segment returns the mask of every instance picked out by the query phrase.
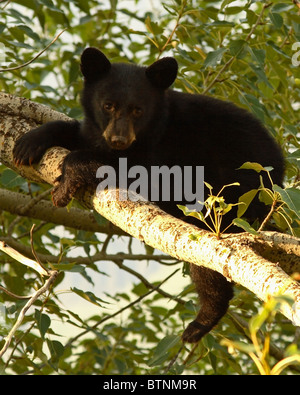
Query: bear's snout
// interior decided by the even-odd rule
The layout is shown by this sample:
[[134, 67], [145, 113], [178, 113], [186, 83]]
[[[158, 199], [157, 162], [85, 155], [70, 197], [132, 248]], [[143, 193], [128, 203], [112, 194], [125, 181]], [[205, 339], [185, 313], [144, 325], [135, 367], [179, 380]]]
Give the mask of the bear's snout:
[[127, 137], [118, 135], [111, 136], [109, 144], [111, 147], [111, 148], [119, 150], [123, 150], [127, 148], [131, 145], [131, 142]]

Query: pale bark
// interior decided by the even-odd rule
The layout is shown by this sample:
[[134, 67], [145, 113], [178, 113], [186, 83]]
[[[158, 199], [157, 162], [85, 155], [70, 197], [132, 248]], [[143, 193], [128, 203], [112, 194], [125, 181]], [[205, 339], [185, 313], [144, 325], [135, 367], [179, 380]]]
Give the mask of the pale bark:
[[[131, 198], [118, 200], [110, 198], [115, 191], [102, 192], [101, 196], [97, 196], [91, 191], [85, 191], [75, 196], [85, 205], [94, 209], [124, 231], [149, 245], [162, 251], [180, 260], [207, 267], [223, 274], [228, 280], [242, 285], [256, 294], [260, 299], [265, 300], [270, 296], [279, 294], [290, 295], [294, 300], [293, 308], [288, 304], [282, 306], [282, 312], [296, 324], [300, 326], [300, 286], [279, 265], [283, 267], [290, 274], [300, 269], [300, 240], [289, 236], [270, 232], [262, 232], [261, 237], [257, 237], [247, 234], [226, 234], [223, 239], [219, 240], [212, 234], [177, 219], [167, 214], [149, 202], [135, 201]], [[52, 184], [59, 173], [59, 168], [68, 150], [60, 148], [54, 148], [47, 151], [39, 166], [15, 168], [12, 159], [12, 150], [15, 139], [29, 129], [51, 119], [67, 119], [64, 115], [52, 111], [47, 108], [23, 99], [13, 97], [6, 94], [0, 93], [0, 110], [2, 114], [0, 124], [0, 155], [1, 161], [30, 180], [42, 181]], [[196, 241], [189, 238], [190, 234], [201, 234], [200, 238]], [[126, 196], [127, 191], [118, 191]]]

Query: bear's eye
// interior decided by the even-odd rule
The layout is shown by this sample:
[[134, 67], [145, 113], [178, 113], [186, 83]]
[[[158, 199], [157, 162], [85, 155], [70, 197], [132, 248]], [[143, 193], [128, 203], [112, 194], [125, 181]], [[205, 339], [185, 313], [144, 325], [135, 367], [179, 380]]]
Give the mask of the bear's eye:
[[143, 111], [140, 107], [135, 107], [132, 112], [132, 115], [136, 118], [138, 118], [142, 115]]
[[103, 106], [104, 110], [108, 112], [112, 112], [114, 109], [114, 104], [111, 102], [105, 102]]

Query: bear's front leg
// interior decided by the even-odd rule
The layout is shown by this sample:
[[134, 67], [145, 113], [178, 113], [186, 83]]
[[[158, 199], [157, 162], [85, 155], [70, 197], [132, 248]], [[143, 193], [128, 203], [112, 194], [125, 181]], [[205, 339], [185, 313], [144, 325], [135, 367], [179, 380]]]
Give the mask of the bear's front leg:
[[83, 187], [91, 187], [96, 189], [96, 187], [99, 181], [96, 177], [97, 169], [102, 165], [99, 160], [91, 157], [92, 155], [90, 151], [73, 151], [67, 155], [63, 163], [62, 170], [62, 174], [56, 180], [59, 184], [55, 186], [52, 192], [52, 201], [55, 206], [64, 207], [69, 203], [79, 189]]
[[78, 149], [82, 146], [79, 138], [80, 123], [77, 121], [53, 121], [44, 124], [37, 128], [31, 130], [22, 136], [16, 141], [13, 151], [14, 161], [17, 166], [24, 165], [31, 165], [39, 162], [46, 151], [48, 149], [55, 146], [63, 147], [72, 150]]

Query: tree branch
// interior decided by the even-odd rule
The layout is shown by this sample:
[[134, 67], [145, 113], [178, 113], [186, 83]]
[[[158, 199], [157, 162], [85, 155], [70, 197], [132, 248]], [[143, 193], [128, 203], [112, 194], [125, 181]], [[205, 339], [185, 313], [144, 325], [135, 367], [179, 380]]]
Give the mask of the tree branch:
[[[60, 33], [56, 35], [54, 39], [42, 50], [30, 60], [18, 66], [4, 68], [0, 69], [0, 73], [3, 72], [5, 72], [17, 70], [23, 68], [27, 66], [33, 62], [37, 59], [61, 36], [67, 29], [65, 27]], [[3, 7], [4, 9], [8, 3]]]
[[[167, 214], [151, 203], [142, 201], [132, 201], [127, 191], [117, 190], [118, 194], [126, 194], [120, 200], [110, 199], [116, 191], [105, 191], [96, 197], [93, 191], [82, 191], [76, 197], [88, 207], [92, 207], [107, 219], [127, 233], [151, 246], [160, 250], [180, 260], [203, 266], [217, 271], [225, 276], [228, 280], [242, 285], [252, 291], [262, 300], [267, 300], [269, 296], [281, 294], [290, 296], [295, 300], [292, 307], [288, 304], [282, 306], [282, 313], [297, 325], [300, 325], [300, 286], [280, 268], [279, 263], [289, 261], [290, 269], [299, 268], [300, 254], [300, 240], [289, 236], [266, 232], [262, 232], [260, 238], [247, 234], [234, 235], [230, 234], [225, 235], [223, 239], [217, 240], [215, 236], [208, 232], [179, 220]], [[66, 117], [47, 108], [23, 99], [0, 93], [0, 107], [2, 114], [0, 125], [1, 134], [0, 139], [1, 150], [0, 155], [1, 161], [29, 179], [52, 184], [58, 175], [60, 166], [65, 156], [68, 151], [57, 147], [47, 151], [38, 166], [16, 168], [12, 160], [12, 151], [15, 140], [29, 129], [50, 119], [66, 119]], [[197, 234], [201, 236], [197, 241], [189, 239], [190, 234]], [[264, 251], [272, 252], [267, 259]]]
[[[126, 235], [120, 228], [114, 226], [110, 223], [99, 225], [96, 220], [92, 212], [74, 207], [68, 208], [54, 207], [51, 201], [45, 200], [38, 195], [36, 198], [32, 198], [31, 196], [3, 189], [0, 189], [0, 209], [10, 212], [12, 214], [38, 219], [50, 223], [57, 224], [76, 229], [102, 233], [108, 233], [120, 235]], [[50, 195], [50, 190], [47, 191]]]

